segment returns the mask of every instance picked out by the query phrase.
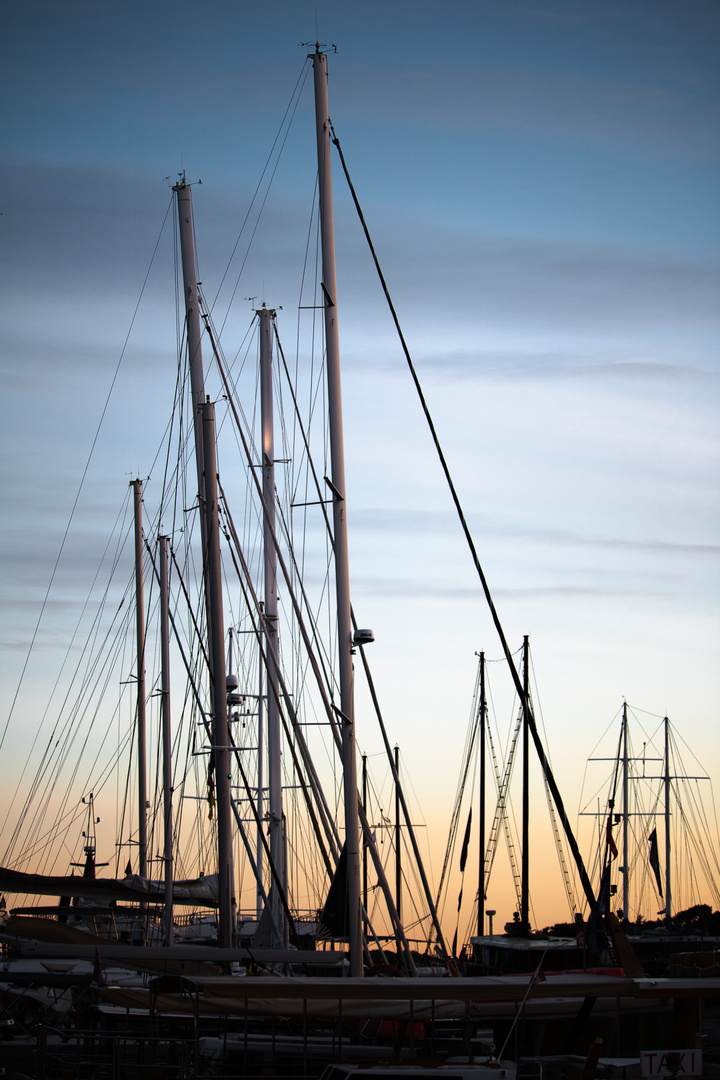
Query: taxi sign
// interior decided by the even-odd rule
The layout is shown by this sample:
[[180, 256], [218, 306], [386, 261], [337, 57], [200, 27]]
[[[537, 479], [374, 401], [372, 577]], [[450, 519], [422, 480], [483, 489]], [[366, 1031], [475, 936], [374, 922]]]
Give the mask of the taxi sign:
[[643, 1051], [640, 1055], [643, 1078], [698, 1076], [702, 1075], [702, 1052], [699, 1048], [674, 1051]]

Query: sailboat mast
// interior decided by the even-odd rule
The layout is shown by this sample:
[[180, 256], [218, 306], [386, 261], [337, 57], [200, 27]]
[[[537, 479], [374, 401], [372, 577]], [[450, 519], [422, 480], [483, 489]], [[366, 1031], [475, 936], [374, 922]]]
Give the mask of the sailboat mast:
[[[204, 492], [204, 468], [201, 408], [205, 401], [204, 377], [201, 340], [201, 326], [199, 305], [197, 264], [191, 186], [186, 183], [183, 175], [182, 181], [172, 187], [176, 195], [185, 303], [187, 341], [196, 456], [198, 491], [201, 504]], [[202, 522], [203, 547], [205, 539], [205, 526]]]
[[[365, 837], [363, 841], [362, 858], [362, 895], [363, 917], [363, 932], [367, 937], [368, 923], [367, 919], [368, 899], [368, 864], [367, 860], [368, 848], [368, 841]], [[362, 807], [365, 818], [367, 821], [367, 754], [362, 754]]]
[[166, 946], [172, 945], [173, 923], [173, 889], [174, 875], [173, 850], [172, 775], [171, 719], [170, 704], [169, 617], [168, 560], [168, 538], [162, 535], [159, 539], [160, 551], [161, 616], [160, 620], [161, 642], [161, 697], [162, 719], [163, 770], [164, 820], [164, 879], [165, 885], [164, 908], [164, 937]]
[[132, 482], [134, 500], [136, 615], [137, 667], [137, 707], [136, 722], [138, 777], [138, 872], [141, 877], [147, 877], [147, 813], [146, 718], [145, 673], [145, 637], [144, 614], [143, 568], [142, 513], [142, 480], [137, 479]]
[[479, 877], [478, 900], [478, 936], [484, 936], [485, 898], [485, 841], [486, 823], [485, 800], [486, 744], [485, 730], [486, 720], [485, 656], [484, 652], [480, 652], [480, 688], [479, 733], [480, 742], [479, 755]]
[[218, 945], [229, 949], [233, 943], [235, 920], [235, 897], [231, 837], [231, 804], [228, 724], [223, 622], [216, 463], [214, 405], [208, 400], [202, 407], [202, 428], [205, 466], [205, 509], [207, 544], [207, 583], [212, 624], [210, 628], [210, 655], [213, 710], [212, 751], [214, 755], [218, 838], [218, 887], [219, 891], [218, 930]]
[[623, 755], [622, 759], [623, 803], [623, 865], [621, 869], [623, 876], [623, 926], [627, 928], [629, 915], [629, 856], [628, 845], [629, 839], [628, 835], [629, 819], [629, 770], [627, 702], [623, 703], [622, 735]]
[[530, 928], [529, 915], [529, 738], [529, 637], [524, 635], [523, 642], [523, 726], [522, 769], [522, 853], [521, 876], [521, 921], [522, 933], [527, 934]]
[[[257, 753], [256, 832], [256, 864], [257, 868], [256, 877], [257, 884], [256, 907], [256, 915], [258, 922], [261, 918], [264, 904], [263, 873], [263, 862], [264, 856], [263, 841], [264, 837], [263, 833], [265, 813], [265, 770], [264, 763], [265, 753], [264, 749], [265, 737], [264, 685], [264, 659], [261, 648], [258, 663]], [[260, 600], [259, 605], [262, 626], [264, 627], [264, 604]]]
[[172, 188], [176, 194], [185, 301], [187, 344], [188, 350], [202, 544], [207, 626], [210, 663], [210, 693], [213, 722], [213, 748], [217, 797], [219, 898], [218, 943], [228, 948], [232, 943], [235, 920], [235, 905], [230, 822], [229, 740], [228, 735], [220, 556], [219, 543], [214, 408], [205, 398], [197, 267], [191, 187], [183, 180]]
[[[396, 778], [395, 789], [395, 835], [396, 857], [395, 861], [396, 881], [395, 885], [396, 891], [396, 907], [399, 920], [402, 921], [402, 852], [400, 805], [400, 768], [399, 747], [397, 744], [394, 749]], [[398, 958], [400, 955], [400, 947], [398, 943]]]
[[664, 720], [664, 779], [665, 825], [665, 922], [669, 927], [672, 922], [671, 862], [670, 808], [671, 790], [669, 730], [669, 719], [665, 715]]
[[356, 746], [354, 723], [351, 604], [350, 600], [342, 412], [332, 198], [326, 57], [317, 46], [313, 58], [318, 164], [327, 376], [333, 503], [333, 526], [338, 634], [338, 645], [344, 786], [345, 836], [347, 854], [347, 901], [349, 932], [350, 976], [362, 976], [362, 956], [360, 900], [360, 865]]
[[276, 881], [284, 881], [284, 858], [281, 759], [281, 728], [278, 704], [278, 616], [277, 561], [274, 541], [275, 523], [274, 428], [272, 367], [272, 320], [275, 313], [264, 305], [258, 312], [260, 335], [260, 380], [261, 396], [263, 496], [265, 507], [264, 520], [264, 623], [267, 663], [267, 712], [268, 779], [270, 854], [276, 872], [270, 892], [272, 923], [280, 935], [280, 940], [274, 943], [277, 948], [286, 944], [287, 924]]

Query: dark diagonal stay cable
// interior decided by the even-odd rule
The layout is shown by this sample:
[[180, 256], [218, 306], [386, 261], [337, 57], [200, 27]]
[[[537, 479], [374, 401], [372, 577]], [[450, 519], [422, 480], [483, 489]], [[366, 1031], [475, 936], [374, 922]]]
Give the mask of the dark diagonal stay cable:
[[381, 286], [387, 302], [435, 447], [454, 504], [508, 665], [515, 688], [521, 702], [543, 771], [546, 777], [572, 851], [585, 894], [592, 908], [595, 904], [594, 893], [566, 812], [562, 798], [540, 739], [529, 699], [525, 692], [510, 650], [468, 525], [423, 392], [385, 279], [337, 137], [330, 122], [330, 131], [333, 143], [337, 149], [346, 180], [377, 271]]

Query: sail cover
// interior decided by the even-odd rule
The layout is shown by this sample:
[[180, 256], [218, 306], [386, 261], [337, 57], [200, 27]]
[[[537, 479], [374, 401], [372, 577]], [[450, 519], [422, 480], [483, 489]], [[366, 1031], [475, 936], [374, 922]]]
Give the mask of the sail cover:
[[[132, 902], [144, 902], [164, 899], [165, 885], [164, 881], [155, 881], [136, 875], [129, 875], [122, 880], [98, 878], [93, 879], [76, 876], [51, 876], [27, 873], [0, 867], [0, 892], [23, 895], [58, 896], [77, 896], [101, 902], [119, 901]], [[195, 879], [174, 881], [173, 887], [173, 904], [178, 905], [198, 905], [218, 907], [218, 875], [209, 875]]]

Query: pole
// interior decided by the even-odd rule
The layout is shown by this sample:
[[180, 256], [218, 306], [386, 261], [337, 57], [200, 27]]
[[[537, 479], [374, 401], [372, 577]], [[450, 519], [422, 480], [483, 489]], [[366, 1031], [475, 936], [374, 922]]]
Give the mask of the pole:
[[170, 700], [168, 553], [168, 538], [162, 535], [159, 539], [160, 549], [160, 573], [161, 595], [160, 620], [161, 642], [161, 695], [162, 717], [163, 770], [164, 818], [164, 875], [165, 887], [164, 910], [164, 936], [166, 946], [172, 945], [173, 933], [173, 888], [174, 874], [173, 849], [172, 770], [171, 721]]
[[[186, 183], [183, 174], [183, 180], [172, 187], [176, 195], [185, 302], [187, 341], [196, 455], [198, 490], [201, 502], [203, 497], [204, 470], [201, 408], [205, 401], [204, 377], [201, 341], [201, 328], [197, 276], [197, 266], [191, 186]], [[205, 536], [203, 523], [202, 527], [203, 541]]]
[[[279, 880], [284, 881], [284, 858], [281, 757], [281, 729], [278, 702], [278, 616], [277, 563], [274, 543], [275, 521], [274, 430], [272, 370], [272, 320], [275, 313], [264, 306], [257, 311], [260, 328], [260, 365], [263, 497], [266, 511], [263, 517], [264, 543], [264, 622], [267, 664], [267, 709], [268, 777], [270, 854]], [[286, 945], [287, 924], [274, 878], [270, 893], [273, 924], [281, 938], [272, 944], [279, 948]]]
[[485, 898], [485, 833], [486, 829], [485, 802], [486, 741], [485, 737], [486, 715], [485, 660], [485, 653], [480, 652], [480, 686], [479, 735], [480, 739], [479, 772], [479, 874], [478, 901], [478, 936], [484, 936]]
[[[367, 857], [368, 841], [364, 839], [362, 853], [362, 900], [364, 917], [363, 918], [363, 933], [367, 937], [367, 919], [366, 919], [368, 907], [368, 868]], [[363, 814], [367, 819], [367, 754], [362, 754], [362, 802]]]
[[529, 638], [526, 634], [523, 639], [523, 732], [522, 785], [522, 856], [521, 879], [521, 919], [522, 933], [527, 934], [530, 928], [529, 917]]
[[[257, 734], [258, 755], [257, 762], [257, 792], [256, 796], [257, 816], [256, 836], [257, 852], [257, 889], [256, 912], [258, 923], [262, 915], [264, 892], [262, 882], [264, 853], [263, 848], [264, 797], [264, 775], [265, 771], [264, 766], [265, 713], [264, 704], [264, 665], [263, 648], [261, 648], [258, 662], [259, 666], [258, 679], [258, 711]], [[264, 633], [264, 603], [259, 600], [260, 623], [261, 627], [260, 634]]]
[[669, 927], [672, 922], [671, 862], [670, 806], [671, 794], [669, 723], [667, 715], [664, 719], [664, 753], [665, 759], [664, 782], [665, 806], [665, 922]]
[[215, 764], [216, 802], [218, 837], [219, 907], [218, 914], [218, 944], [222, 947], [231, 947], [233, 943], [235, 916], [234, 876], [232, 863], [229, 746], [227, 711], [221, 571], [215, 445], [214, 405], [208, 400], [202, 405], [203, 439], [205, 468], [205, 507], [207, 546], [207, 577], [209, 606], [212, 621], [210, 637], [211, 682], [213, 689], [212, 751]]
[[[400, 764], [399, 753], [399, 746], [395, 745], [394, 752], [396, 777], [395, 792], [395, 840], [396, 858], [395, 862], [396, 878], [396, 907], [399, 919], [402, 922], [402, 867], [401, 844], [401, 821], [399, 768]], [[398, 945], [398, 959], [400, 955], [400, 949]]]
[[347, 890], [349, 931], [350, 976], [362, 976], [362, 953], [360, 903], [359, 826], [353, 691], [351, 606], [350, 601], [342, 413], [332, 199], [326, 57], [318, 48], [313, 56], [321, 234], [329, 424], [330, 428], [331, 488], [333, 495], [333, 525], [338, 633], [338, 651], [344, 787], [345, 836], [347, 854]]
[[[214, 409], [205, 398], [197, 267], [191, 187], [183, 180], [173, 187], [177, 202], [185, 303], [187, 338], [196, 457], [196, 465], [203, 557], [203, 568], [210, 667], [210, 695], [213, 720], [213, 751], [216, 775], [218, 830], [218, 862], [219, 890], [218, 939], [220, 944], [231, 945], [235, 922], [235, 904], [231, 849], [228, 738], [221, 575], [219, 547], [214, 425]], [[220, 636], [214, 639], [219, 628]]]
[[623, 863], [621, 870], [623, 877], [623, 927], [627, 930], [629, 914], [629, 876], [628, 853], [628, 829], [630, 808], [629, 807], [629, 773], [627, 705], [624, 701], [622, 722], [623, 732]]
[[145, 679], [145, 638], [144, 615], [142, 518], [142, 481], [138, 478], [132, 482], [134, 497], [135, 559], [136, 611], [137, 671], [137, 708], [136, 719], [138, 779], [138, 872], [141, 877], [147, 877], [147, 819], [146, 712]]

